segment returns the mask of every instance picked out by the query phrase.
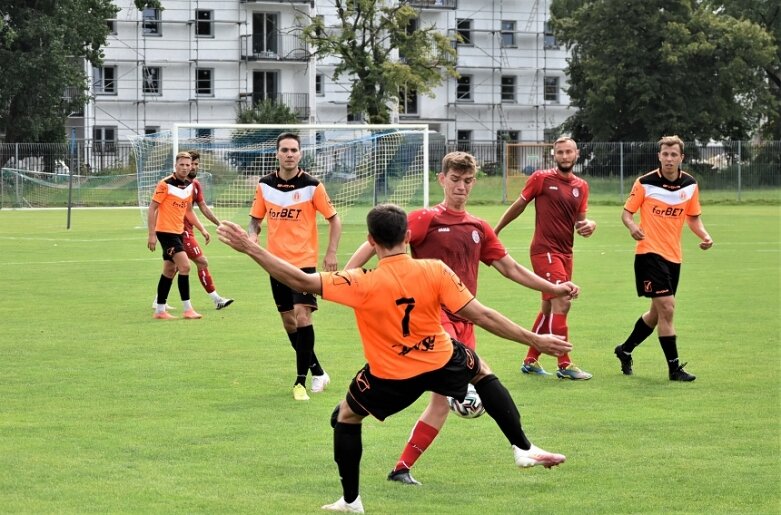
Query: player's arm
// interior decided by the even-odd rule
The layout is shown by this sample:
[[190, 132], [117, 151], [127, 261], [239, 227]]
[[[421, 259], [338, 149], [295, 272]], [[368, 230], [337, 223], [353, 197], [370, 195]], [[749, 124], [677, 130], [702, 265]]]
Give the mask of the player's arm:
[[217, 232], [220, 240], [239, 252], [245, 253], [269, 273], [274, 278], [295, 290], [321, 295], [322, 291], [321, 277], [318, 273], [307, 274], [289, 263], [275, 256], [250, 239], [250, 235], [238, 225], [229, 221], [222, 221], [218, 227]]
[[365, 241], [354, 253], [350, 258], [344, 268], [347, 270], [362, 267], [376, 254], [374, 246], [367, 241]]
[[198, 218], [191, 205], [189, 205], [187, 210], [185, 214], [186, 219], [195, 227], [200, 231], [204, 238], [207, 245], [210, 242], [211, 236], [203, 225], [199, 218]]
[[596, 228], [596, 221], [586, 218], [586, 213], [579, 213], [579, 214], [575, 224], [575, 229], [578, 234], [583, 237], [587, 237], [591, 236], [594, 232]]
[[504, 276], [511, 280], [528, 288], [560, 297], [566, 297], [572, 299], [576, 298], [579, 294], [580, 288], [572, 282], [567, 282], [555, 284], [539, 276], [520, 264], [508, 254], [502, 258], [494, 261], [490, 264]]
[[570, 343], [557, 336], [548, 334], [542, 335], [534, 333], [513, 322], [502, 314], [493, 309], [482, 305], [477, 299], [473, 299], [458, 311], [457, 315], [467, 319], [484, 329], [497, 336], [533, 347], [547, 354], [558, 356], [570, 351], [573, 347]]
[[508, 209], [504, 212], [499, 221], [494, 228], [495, 233], [498, 234], [507, 225], [517, 218], [521, 214], [523, 213], [529, 202], [522, 196], [519, 196]]
[[329, 226], [329, 238], [327, 247], [324, 258], [324, 271], [334, 271], [338, 270], [337, 253], [338, 245], [340, 240], [342, 229], [341, 222], [338, 214], [335, 215], [327, 219]]
[[258, 243], [259, 239], [259, 235], [261, 231], [261, 224], [260, 226], [262, 220], [254, 217], [250, 215], [250, 221], [247, 229], [247, 233], [251, 242]]
[[699, 246], [702, 250], [707, 250], [713, 246], [713, 241], [705, 228], [700, 216], [687, 216], [687, 223], [691, 231], [701, 239]]
[[150, 251], [154, 251], [156, 246], [157, 240], [155, 229], [156, 222], [159, 209], [159, 203], [153, 200], [150, 203], [148, 210], [148, 241], [147, 246]]
[[197, 203], [200, 210], [208, 220], [215, 224], [215, 225], [219, 225], [220, 221], [214, 214], [208, 206], [205, 201], [201, 201]]
[[635, 223], [634, 218], [634, 214], [627, 210], [628, 209], [623, 209], [621, 217], [622, 223], [626, 226], [629, 231], [632, 238], [639, 241], [644, 239], [645, 235], [643, 231], [640, 226]]

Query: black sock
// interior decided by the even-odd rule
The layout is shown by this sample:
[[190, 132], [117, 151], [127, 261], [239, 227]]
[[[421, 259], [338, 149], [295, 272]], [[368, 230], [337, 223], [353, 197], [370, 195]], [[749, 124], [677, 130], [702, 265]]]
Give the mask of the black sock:
[[178, 276], [178, 280], [177, 282], [181, 300], [186, 301], [190, 300], [189, 275], [184, 275], [180, 273]]
[[670, 336], [661, 336], [658, 338], [670, 369], [677, 368], [678, 364], [678, 356], [676, 340], [676, 335], [672, 335]]
[[161, 274], [158, 284], [157, 291], [157, 304], [166, 304], [168, 295], [169, 295], [173, 280], [173, 278], [168, 278]]
[[524, 450], [528, 450], [531, 445], [522, 428], [519, 412], [510, 394], [495, 375], [490, 374], [474, 385], [476, 390], [480, 397], [487, 413], [493, 418], [510, 443]]
[[297, 337], [298, 332], [295, 332], [291, 333], [287, 333], [290, 342], [293, 349], [296, 350], [297, 346], [297, 341], [298, 335]]
[[637, 321], [632, 332], [627, 339], [621, 346], [622, 350], [627, 353], [630, 353], [654, 332], [654, 328], [646, 324], [641, 316]]
[[305, 378], [309, 371], [309, 368], [312, 362], [312, 356], [314, 344], [314, 331], [312, 325], [304, 327], [298, 327], [297, 331], [296, 356], [296, 362], [297, 374], [300, 378], [302, 376]]
[[361, 424], [348, 424], [337, 422], [334, 428], [334, 460], [337, 465], [342, 484], [344, 500], [348, 503], [355, 501], [359, 494], [359, 484], [360, 464], [362, 452]]
[[308, 367], [313, 376], [319, 376], [325, 374], [314, 351], [315, 341], [315, 333], [312, 325], [306, 327], [298, 328], [298, 334], [304, 333], [304, 338], [311, 341], [311, 360]]

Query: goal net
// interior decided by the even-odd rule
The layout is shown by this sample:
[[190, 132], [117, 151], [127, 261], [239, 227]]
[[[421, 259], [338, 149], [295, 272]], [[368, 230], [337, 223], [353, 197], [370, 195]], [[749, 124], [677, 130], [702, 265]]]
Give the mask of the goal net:
[[158, 181], [173, 171], [173, 158], [178, 151], [197, 150], [200, 154], [199, 178], [208, 178], [209, 182], [204, 185], [206, 200], [219, 217], [244, 222], [248, 215], [259, 178], [276, 170], [276, 137], [283, 132], [294, 132], [300, 136], [302, 157], [300, 167], [323, 182], [333, 203], [343, 219], [351, 206], [371, 206], [381, 202], [390, 202], [406, 207], [428, 206], [428, 127], [424, 125], [225, 125], [180, 124], [169, 131], [132, 138], [136, 159], [139, 207], [145, 212]]

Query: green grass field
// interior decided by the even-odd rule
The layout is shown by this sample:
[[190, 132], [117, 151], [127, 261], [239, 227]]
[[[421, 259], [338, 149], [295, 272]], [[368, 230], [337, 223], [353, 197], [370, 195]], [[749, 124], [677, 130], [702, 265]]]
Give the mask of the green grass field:
[[[161, 266], [159, 255], [146, 250], [146, 233], [137, 210], [74, 210], [71, 230], [65, 231], [66, 211], [0, 211], [0, 276], [2, 280], [0, 346], [0, 513], [262, 513], [311, 514], [341, 496], [328, 417], [363, 360], [351, 311], [325, 302], [315, 317], [318, 355], [333, 379], [330, 389], [304, 404], [291, 400], [294, 358], [270, 295], [266, 273], [216, 240], [206, 248], [219, 293], [237, 299], [229, 309], [216, 312], [200, 286], [191, 279], [194, 306], [206, 316], [201, 321], [155, 321], [150, 308]], [[576, 242], [575, 280], [584, 290], [570, 313], [575, 362], [595, 375], [591, 381], [578, 383], [522, 376], [517, 368], [526, 349], [479, 331], [477, 349], [516, 398], [528, 436], [541, 447], [566, 454], [569, 462], [555, 469], [517, 470], [506, 441], [488, 416], [471, 421], [453, 417], [414, 470], [421, 489], [392, 484], [385, 480], [426, 400], [381, 424], [368, 418], [363, 428], [362, 497], [368, 513], [752, 513], [781, 513], [781, 376], [780, 329], [781, 211], [778, 206], [705, 206], [704, 220], [717, 244], [703, 253], [686, 229], [683, 270], [676, 319], [681, 357], [698, 379], [692, 384], [670, 383], [655, 334], [635, 351], [635, 376], [622, 377], [612, 348], [624, 338], [648, 303], [633, 294], [633, 243], [619, 220], [619, 206], [593, 206], [590, 215], [600, 223], [594, 238]], [[481, 275], [479, 298], [527, 327], [534, 319], [540, 298], [485, 268]], [[503, 241], [518, 260], [526, 265], [534, 215], [529, 211], [502, 233]], [[361, 211], [348, 211], [339, 256], [343, 264], [366, 234]], [[495, 223], [505, 207], [478, 205], [471, 211]], [[542, 365], [553, 369], [555, 358], [545, 357]]]

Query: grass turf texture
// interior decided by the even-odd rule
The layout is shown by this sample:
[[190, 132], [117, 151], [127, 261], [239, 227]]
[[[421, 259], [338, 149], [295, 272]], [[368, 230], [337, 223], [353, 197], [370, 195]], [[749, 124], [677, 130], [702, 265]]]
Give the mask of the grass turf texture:
[[[217, 312], [193, 276], [190, 283], [194, 305], [206, 317], [199, 321], [156, 321], [150, 308], [161, 267], [159, 253], [149, 253], [138, 210], [74, 210], [69, 231], [65, 231], [65, 211], [4, 211], [0, 211], [0, 274], [2, 278], [0, 358], [0, 512], [115, 513], [312, 513], [341, 496], [328, 417], [363, 361], [351, 310], [324, 302], [314, 317], [319, 357], [333, 380], [330, 388], [307, 403], [293, 402], [294, 356], [272, 303], [266, 274], [251, 261], [216, 241], [205, 248], [219, 293], [237, 299], [230, 308]], [[527, 433], [538, 446], [568, 455], [568, 463], [555, 469], [517, 470], [507, 443], [488, 416], [469, 421], [453, 417], [414, 471], [422, 489], [392, 484], [385, 480], [427, 399], [382, 424], [367, 418], [363, 428], [362, 496], [368, 513], [549, 513], [574, 510], [583, 512], [778, 513], [781, 508], [779, 341], [779, 208], [775, 206], [705, 206], [704, 220], [717, 245], [703, 253], [685, 228], [684, 261], [676, 318], [680, 355], [698, 379], [692, 384], [670, 383], [655, 334], [634, 352], [635, 376], [623, 377], [613, 353], [648, 304], [634, 295], [632, 269], [633, 243], [619, 220], [620, 206], [593, 206], [590, 215], [600, 223], [594, 238], [576, 240], [575, 281], [584, 289], [569, 315], [574, 361], [595, 376], [580, 383], [520, 375], [518, 368], [525, 349], [478, 330], [478, 350], [518, 401]], [[484, 268], [480, 273], [480, 299], [529, 327], [538, 309], [539, 296]], [[530, 210], [504, 231], [501, 237], [515, 258], [526, 265], [534, 215]], [[338, 258], [343, 264], [365, 235], [362, 211], [348, 211]], [[504, 206], [476, 206], [471, 211], [494, 223]], [[543, 356], [542, 365], [552, 372], [556, 360]], [[182, 311], [175, 285], [170, 303]]]

